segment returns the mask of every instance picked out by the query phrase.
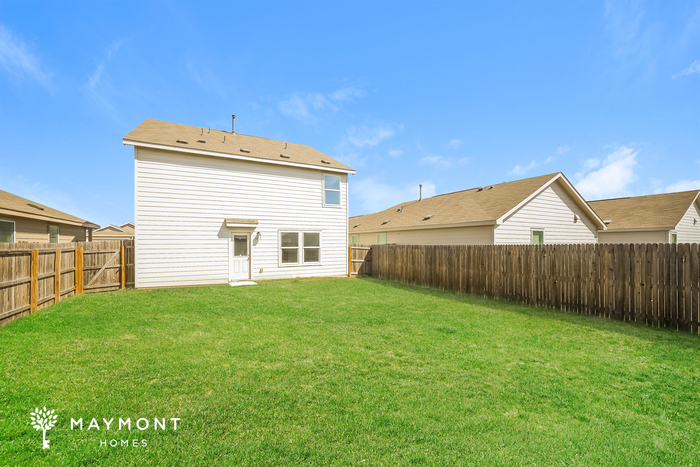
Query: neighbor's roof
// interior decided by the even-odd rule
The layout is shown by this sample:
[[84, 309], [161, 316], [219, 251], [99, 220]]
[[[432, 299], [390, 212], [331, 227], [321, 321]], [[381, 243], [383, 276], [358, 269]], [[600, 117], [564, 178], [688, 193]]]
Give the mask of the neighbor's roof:
[[588, 203], [603, 220], [612, 221], [607, 225], [608, 230], [631, 229], [675, 228], [678, 224], [700, 192], [697, 190], [681, 192], [593, 201]]
[[538, 192], [557, 180], [561, 180], [563, 185], [569, 193], [590, 215], [603, 230], [603, 224], [561, 173], [555, 173], [527, 179], [470, 189], [402, 203], [377, 213], [353, 217], [349, 220], [351, 233], [438, 227], [447, 227], [451, 225], [478, 224], [495, 224]]
[[227, 157], [288, 165], [296, 165], [354, 173], [353, 169], [306, 145], [285, 142], [218, 130], [172, 123], [151, 119], [147, 119], [123, 138], [123, 143], [138, 146], [149, 146], [166, 147], [173, 150]]
[[38, 203], [1, 190], [0, 191], [0, 216], [3, 215], [34, 219], [43, 220], [64, 224], [82, 226], [88, 228], [99, 228], [99, 225], [94, 224], [79, 218]]
[[113, 236], [117, 235], [130, 237], [134, 235], [135, 231], [133, 223], [126, 223], [119, 226], [113, 225], [109, 225], [96, 230], [93, 232], [93, 236], [98, 236], [102, 235]]

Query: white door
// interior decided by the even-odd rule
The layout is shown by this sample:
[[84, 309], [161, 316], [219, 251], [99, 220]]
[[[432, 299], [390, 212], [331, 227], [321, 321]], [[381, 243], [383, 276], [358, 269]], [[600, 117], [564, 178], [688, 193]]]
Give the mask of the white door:
[[249, 274], [250, 268], [250, 233], [231, 233], [232, 248], [231, 267], [231, 281], [246, 280], [250, 278]]

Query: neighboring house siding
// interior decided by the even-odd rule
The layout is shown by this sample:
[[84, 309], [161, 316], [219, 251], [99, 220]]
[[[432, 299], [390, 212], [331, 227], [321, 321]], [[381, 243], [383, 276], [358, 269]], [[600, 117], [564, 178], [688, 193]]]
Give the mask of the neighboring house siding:
[[669, 243], [669, 230], [657, 230], [655, 231], [607, 231], [598, 233], [599, 243], [623, 243], [627, 244], [632, 243]]
[[[495, 244], [532, 244], [531, 229], [544, 230], [544, 244], [568, 244], [595, 243], [597, 228], [589, 217], [558, 184], [554, 183], [505, 220], [503, 224], [497, 226], [494, 232]], [[574, 214], [579, 215], [579, 220], [574, 222]]]
[[44, 220], [32, 219], [1, 215], [0, 219], [15, 222], [15, 242], [36, 242], [49, 243], [48, 225], [55, 225], [59, 226], [59, 242], [81, 242], [85, 241], [85, 227], [62, 224], [58, 222], [48, 222]]
[[[493, 244], [493, 226], [476, 226], [470, 227], [429, 229], [394, 231], [387, 232], [387, 243], [391, 243], [403, 245], [470, 245]], [[362, 233], [360, 236], [360, 243], [364, 245], [376, 244], [376, 237], [377, 233]]]
[[700, 207], [697, 199], [690, 207], [677, 226], [675, 230], [677, 234], [677, 243], [700, 243]]
[[[252, 278], [297, 277], [342, 275], [347, 273], [347, 174], [341, 174], [341, 207], [323, 207], [323, 171], [213, 157], [199, 156], [137, 147], [135, 167], [136, 237], [136, 287], [227, 283], [229, 279], [229, 230], [225, 226], [224, 218], [256, 219], [259, 223], [252, 235], [261, 234], [259, 241], [252, 241]], [[279, 235], [279, 231], [321, 231], [321, 265], [279, 266]]]

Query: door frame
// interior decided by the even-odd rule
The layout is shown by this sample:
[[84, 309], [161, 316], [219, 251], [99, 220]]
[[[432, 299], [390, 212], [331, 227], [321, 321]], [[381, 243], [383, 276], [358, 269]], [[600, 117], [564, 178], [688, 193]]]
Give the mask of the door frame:
[[[229, 272], [228, 274], [229, 282], [244, 280], [252, 280], [252, 231], [248, 230], [231, 230], [229, 233], [229, 240], [228, 244], [229, 256], [228, 266]], [[248, 277], [245, 279], [233, 278], [233, 264], [234, 242], [234, 235], [246, 235], [247, 239], [248, 259]]]

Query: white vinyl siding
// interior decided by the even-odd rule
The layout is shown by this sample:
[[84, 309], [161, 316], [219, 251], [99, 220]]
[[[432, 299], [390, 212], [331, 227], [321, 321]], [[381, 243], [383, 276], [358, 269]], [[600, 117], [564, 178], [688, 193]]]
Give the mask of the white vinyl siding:
[[[255, 219], [259, 222], [253, 233], [252, 253], [252, 279], [343, 275], [347, 273], [347, 174], [340, 175], [340, 207], [324, 207], [324, 172], [317, 170], [196, 155], [145, 148], [135, 148], [136, 275], [136, 287], [227, 283], [229, 279], [229, 230], [225, 225], [225, 218]], [[294, 232], [321, 232], [322, 265], [280, 266], [279, 231]]]
[[[493, 226], [478, 226], [453, 228], [423, 229], [399, 231], [391, 231], [386, 233], [386, 239], [387, 243], [403, 245], [476, 245], [493, 244]], [[360, 234], [353, 234], [359, 237], [359, 244], [370, 245], [376, 243], [376, 233], [362, 233]]]
[[603, 244], [616, 243], [630, 243], [634, 244], [639, 243], [669, 243], [669, 230], [651, 230], [649, 231], [611, 231], [599, 232], [599, 243]]
[[699, 202], [697, 199], [689, 208], [675, 229], [678, 235], [677, 239], [678, 243], [700, 243], [700, 209]]
[[[495, 244], [532, 244], [532, 229], [545, 230], [544, 240], [545, 244], [567, 244], [596, 243], [597, 227], [589, 216], [572, 199], [558, 183], [553, 183], [504, 221], [504, 223], [496, 227], [494, 234]], [[579, 219], [574, 221], [576, 214]]]

